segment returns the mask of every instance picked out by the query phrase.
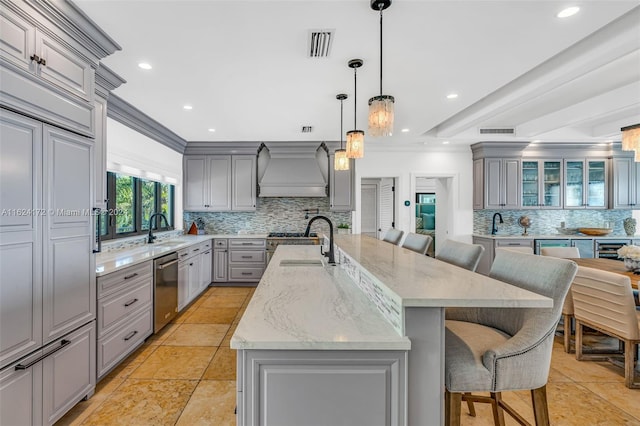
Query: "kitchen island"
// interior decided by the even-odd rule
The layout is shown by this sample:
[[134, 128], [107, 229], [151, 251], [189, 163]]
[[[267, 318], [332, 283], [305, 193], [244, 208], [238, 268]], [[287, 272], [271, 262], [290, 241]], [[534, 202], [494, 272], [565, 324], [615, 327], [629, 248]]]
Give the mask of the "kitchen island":
[[552, 307], [550, 299], [367, 236], [336, 236], [338, 266], [312, 265], [314, 261], [324, 261], [317, 246], [279, 246], [239, 324], [231, 341], [231, 347], [238, 350], [238, 425], [388, 424], [395, 425], [438, 425], [443, 423], [444, 371], [444, 308], [449, 307]]

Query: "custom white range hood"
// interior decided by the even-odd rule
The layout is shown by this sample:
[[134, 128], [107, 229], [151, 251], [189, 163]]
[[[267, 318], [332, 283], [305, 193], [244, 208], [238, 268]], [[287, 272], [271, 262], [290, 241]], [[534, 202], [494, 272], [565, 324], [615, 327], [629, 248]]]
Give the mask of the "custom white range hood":
[[305, 143], [275, 143], [268, 145], [262, 144], [258, 152], [258, 169], [259, 197], [328, 197], [328, 171], [329, 163], [328, 150], [324, 143], [318, 144], [309, 142]]

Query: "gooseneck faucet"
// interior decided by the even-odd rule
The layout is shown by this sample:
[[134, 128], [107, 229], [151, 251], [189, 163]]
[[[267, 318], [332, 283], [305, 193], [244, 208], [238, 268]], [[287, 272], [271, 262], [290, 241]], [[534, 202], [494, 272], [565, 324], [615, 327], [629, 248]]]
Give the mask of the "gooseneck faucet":
[[497, 233], [496, 221], [496, 217], [499, 217], [499, 223], [504, 224], [502, 216], [499, 212], [496, 212], [493, 216], [492, 223], [492, 227], [491, 234], [494, 235]]
[[321, 219], [327, 222], [329, 226], [330, 237], [330, 244], [329, 251], [326, 253], [322, 251], [322, 245], [321, 248], [321, 253], [326, 257], [328, 257], [328, 263], [334, 265], [335, 265], [334, 248], [334, 240], [333, 227], [332, 223], [330, 219], [322, 215], [318, 215], [310, 219], [306, 228], [304, 235], [306, 237], [308, 237], [310, 233], [310, 229], [313, 222], [319, 219]]
[[159, 216], [163, 219], [164, 219], [166, 226], [169, 227], [170, 226], [167, 219], [165, 215], [161, 213], [155, 213], [150, 216], [149, 221], [149, 229], [147, 243], [152, 244], [157, 237], [153, 235], [152, 231], [154, 222], [154, 217]]

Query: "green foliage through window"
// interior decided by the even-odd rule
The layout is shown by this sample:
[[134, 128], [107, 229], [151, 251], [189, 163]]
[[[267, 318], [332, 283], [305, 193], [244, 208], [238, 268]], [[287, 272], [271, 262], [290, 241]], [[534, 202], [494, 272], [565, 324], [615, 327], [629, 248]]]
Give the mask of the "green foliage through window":
[[167, 217], [168, 225], [157, 216], [153, 226], [154, 230], [166, 230], [173, 229], [174, 221], [174, 186], [169, 184], [156, 182], [126, 175], [107, 172], [107, 188], [108, 198], [107, 209], [102, 212], [102, 216], [100, 233], [103, 239], [111, 239], [147, 233], [149, 229], [149, 219], [154, 212], [162, 213]]

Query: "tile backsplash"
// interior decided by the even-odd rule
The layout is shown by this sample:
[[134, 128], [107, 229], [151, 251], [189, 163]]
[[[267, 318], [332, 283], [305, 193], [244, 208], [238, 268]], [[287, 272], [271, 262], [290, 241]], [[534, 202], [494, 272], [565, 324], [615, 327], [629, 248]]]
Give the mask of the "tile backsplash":
[[624, 236], [623, 220], [632, 216], [632, 210], [474, 210], [474, 234], [491, 234], [492, 220], [494, 213], [498, 212], [503, 216], [504, 224], [498, 224], [498, 234], [511, 235], [522, 235], [523, 229], [518, 223], [518, 219], [522, 216], [529, 216], [532, 226], [526, 231], [533, 235], [543, 235], [558, 234], [557, 228], [561, 227], [561, 223], [565, 222], [565, 228], [594, 227], [604, 227], [608, 222], [613, 230], [612, 235]]
[[[316, 215], [315, 211], [317, 208], [319, 215], [327, 216], [334, 224], [334, 232], [338, 224], [347, 223], [351, 228], [351, 212], [330, 212], [329, 198], [303, 197], [294, 198], [284, 197], [267, 197], [258, 199], [255, 212], [184, 212], [185, 230], [188, 230], [192, 223], [200, 218], [204, 222], [206, 234], [234, 234], [241, 230], [250, 233], [289, 232], [304, 232], [310, 218]], [[313, 232], [328, 232], [328, 227], [325, 222], [317, 221], [313, 223]], [[307, 216], [305, 209], [313, 210]]]
[[[109, 252], [126, 249], [130, 249], [137, 246], [143, 246], [147, 244], [147, 234], [141, 235], [119, 239], [102, 241], [102, 252]], [[156, 236], [155, 242], [157, 243], [169, 240], [183, 235], [183, 230], [175, 230], [173, 231], [168, 231], [162, 232], [154, 231], [154, 236]]]

